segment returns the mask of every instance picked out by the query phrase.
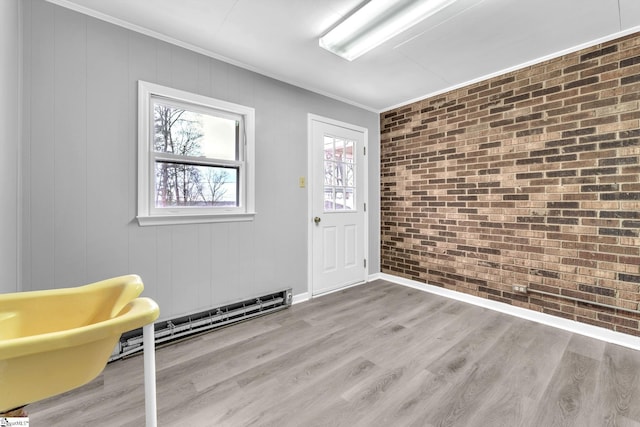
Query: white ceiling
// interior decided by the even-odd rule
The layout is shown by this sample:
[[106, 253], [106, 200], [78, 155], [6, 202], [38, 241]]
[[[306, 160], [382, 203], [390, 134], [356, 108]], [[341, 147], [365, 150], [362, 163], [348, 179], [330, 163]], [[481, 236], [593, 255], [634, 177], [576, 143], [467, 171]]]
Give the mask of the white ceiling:
[[318, 47], [318, 37], [339, 20], [360, 4], [361, 0], [48, 0], [54, 3], [157, 37], [266, 75], [378, 112], [546, 57], [622, 33], [640, 31], [640, 0], [459, 0], [451, 6], [352, 62], [342, 59]]

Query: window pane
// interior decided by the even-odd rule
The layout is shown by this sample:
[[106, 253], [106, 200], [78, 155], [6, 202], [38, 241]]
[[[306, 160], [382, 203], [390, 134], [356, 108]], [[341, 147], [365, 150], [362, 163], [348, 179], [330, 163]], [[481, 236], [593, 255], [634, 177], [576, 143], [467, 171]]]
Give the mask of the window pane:
[[355, 151], [355, 141], [346, 139], [337, 138], [329, 135], [324, 135], [324, 174], [325, 196], [324, 210], [328, 212], [339, 210], [355, 210], [357, 205], [355, 200], [356, 194], [355, 188], [356, 162], [354, 157]]
[[334, 210], [335, 203], [334, 198], [333, 188], [329, 187], [325, 187], [324, 192], [324, 206], [325, 210], [329, 211]]
[[325, 161], [324, 164], [324, 181], [325, 185], [332, 185], [330, 186], [336, 185], [334, 171], [335, 166], [333, 161]]
[[353, 187], [354, 185], [354, 165], [352, 164], [348, 164], [344, 166], [345, 168], [345, 185], [349, 187]]
[[324, 138], [324, 146], [325, 160], [329, 161], [334, 160], [334, 151], [333, 138], [325, 135]]
[[353, 154], [354, 156], [353, 149], [354, 141], [353, 141], [347, 140], [349, 141], [345, 141], [344, 154], [344, 161], [348, 163], [353, 163], [354, 159]]
[[226, 160], [238, 160], [239, 120], [224, 117], [220, 117], [210, 114], [186, 110], [180, 107], [154, 100], [154, 151], [159, 152], [166, 152], [181, 155], [212, 158]]
[[343, 210], [345, 207], [345, 194], [344, 189], [340, 188], [336, 188], [335, 191], [335, 209], [338, 210]]
[[238, 198], [238, 168], [201, 166], [196, 165], [164, 162], [156, 162], [155, 169], [155, 208], [178, 207], [235, 207], [239, 205]]
[[344, 175], [345, 169], [344, 164], [345, 163], [339, 162], [335, 164], [335, 174], [336, 178], [335, 179], [336, 184], [334, 185], [339, 185], [341, 186], [345, 185], [344, 180]]
[[335, 159], [338, 161], [343, 161], [344, 157], [344, 140], [337, 138], [334, 141], [335, 146], [334, 153]]
[[354, 208], [355, 194], [355, 190], [352, 188], [348, 188], [346, 189], [345, 190], [345, 208], [349, 210], [353, 210]]

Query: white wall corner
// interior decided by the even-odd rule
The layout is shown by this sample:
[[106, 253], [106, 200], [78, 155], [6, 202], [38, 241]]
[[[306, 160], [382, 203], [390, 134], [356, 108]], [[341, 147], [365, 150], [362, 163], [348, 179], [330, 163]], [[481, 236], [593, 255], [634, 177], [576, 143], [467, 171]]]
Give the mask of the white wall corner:
[[378, 272], [377, 273], [373, 273], [368, 275], [367, 279], [367, 283], [368, 282], [374, 281], [379, 279], [383, 279], [382, 274], [383, 273]]

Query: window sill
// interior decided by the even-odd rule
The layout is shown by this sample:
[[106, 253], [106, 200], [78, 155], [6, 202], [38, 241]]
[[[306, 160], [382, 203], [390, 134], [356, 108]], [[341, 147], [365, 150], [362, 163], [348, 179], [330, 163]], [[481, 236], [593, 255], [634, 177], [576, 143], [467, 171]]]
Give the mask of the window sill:
[[209, 223], [232, 222], [240, 222], [253, 221], [255, 215], [255, 211], [250, 213], [239, 213], [217, 214], [201, 214], [169, 215], [137, 216], [137, 219], [140, 226], [176, 225], [183, 224], [196, 224]]

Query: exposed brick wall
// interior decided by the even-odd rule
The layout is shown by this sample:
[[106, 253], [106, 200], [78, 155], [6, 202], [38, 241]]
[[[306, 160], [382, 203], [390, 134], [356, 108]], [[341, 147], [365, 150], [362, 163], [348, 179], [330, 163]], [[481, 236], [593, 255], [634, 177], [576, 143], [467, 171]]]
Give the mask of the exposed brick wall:
[[383, 272], [635, 335], [640, 335], [640, 315], [619, 311], [532, 293], [522, 295], [512, 292], [512, 285], [638, 310], [640, 291], [640, 33], [625, 37], [392, 110], [381, 114], [381, 267]]

